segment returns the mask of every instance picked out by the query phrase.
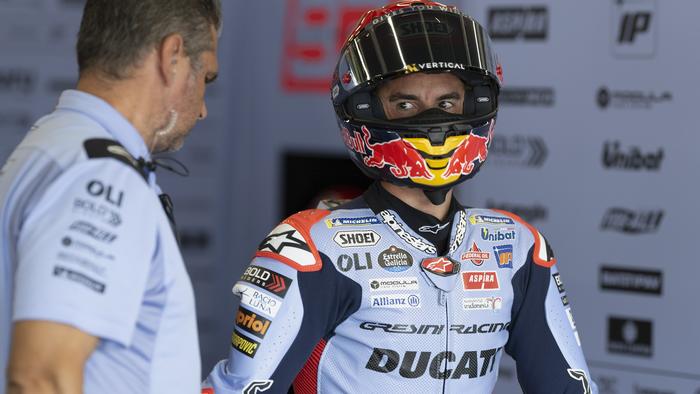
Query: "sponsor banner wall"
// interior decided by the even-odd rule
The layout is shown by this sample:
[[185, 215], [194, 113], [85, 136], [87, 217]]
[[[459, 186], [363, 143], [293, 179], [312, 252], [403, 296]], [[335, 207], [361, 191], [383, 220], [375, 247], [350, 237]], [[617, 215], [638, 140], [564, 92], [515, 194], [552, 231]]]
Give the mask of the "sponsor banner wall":
[[[700, 53], [689, 46], [700, 38], [695, 16], [700, 7], [692, 1], [666, 2], [659, 0], [604, 0], [593, 2], [486, 0], [445, 1], [461, 4], [494, 35], [494, 43], [503, 65], [505, 82], [496, 132], [487, 163], [477, 177], [458, 188], [463, 204], [511, 210], [537, 226], [552, 244], [592, 372], [604, 393], [653, 392], [696, 392], [700, 387], [700, 368], [693, 355], [700, 353], [700, 343], [687, 339], [700, 329], [700, 320], [687, 300], [700, 271], [693, 246], [698, 213], [692, 210], [700, 189], [693, 184], [692, 169], [699, 167], [694, 104], [700, 100], [692, 70], [700, 65]], [[277, 0], [270, 2], [224, 2], [225, 22], [220, 55], [220, 78], [208, 93], [209, 118], [197, 127], [181, 152], [174, 156], [190, 167], [191, 177], [184, 179], [159, 170], [160, 183], [174, 200], [186, 261], [196, 290], [204, 373], [229, 352], [231, 332], [237, 319], [231, 288], [248, 264], [257, 245], [280, 220], [285, 202], [285, 153], [292, 152], [346, 156], [330, 104], [328, 83], [342, 40], [364, 9], [384, 3], [376, 0]], [[76, 83], [74, 44], [83, 2], [78, 0], [0, 0], [0, 160], [5, 158], [37, 117], [51, 110], [60, 91]], [[504, 358], [497, 393], [519, 393], [514, 364]], [[239, 332], [239, 338], [255, 341], [255, 335]]]
[[[661, 76], [659, 72], [700, 65], [700, 56], [683, 44], [700, 36], [691, 14], [699, 6], [691, 1], [671, 2], [656, 0], [611, 0], [591, 2], [467, 0], [464, 7], [488, 28], [503, 65], [505, 83], [493, 144], [480, 175], [460, 187], [460, 197], [466, 205], [496, 207], [514, 211], [539, 228], [551, 244], [574, 311], [585, 354], [602, 393], [693, 393], [700, 389], [700, 365], [695, 360], [700, 344], [686, 340], [700, 329], [700, 317], [684, 309], [700, 271], [693, 247], [693, 223], [700, 219], [692, 208], [700, 190], [690, 179], [699, 159], [694, 152], [696, 122], [692, 119], [698, 96], [697, 81], [674, 71]], [[495, 392], [519, 392], [517, 379], [503, 379]], [[512, 368], [505, 362], [502, 370]]]

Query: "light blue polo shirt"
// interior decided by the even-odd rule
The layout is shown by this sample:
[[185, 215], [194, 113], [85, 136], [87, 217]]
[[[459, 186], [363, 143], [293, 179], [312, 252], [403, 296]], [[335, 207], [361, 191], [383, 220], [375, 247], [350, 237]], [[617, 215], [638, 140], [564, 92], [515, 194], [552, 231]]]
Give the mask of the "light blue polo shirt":
[[[200, 361], [193, 290], [173, 232], [158, 197], [160, 190], [155, 182], [155, 174], [150, 173], [147, 180], [132, 166], [112, 157], [96, 157], [89, 153], [100, 139], [117, 140], [133, 158], [151, 159], [145, 143], [133, 126], [105, 101], [84, 92], [69, 90], [62, 94], [55, 111], [37, 122], [0, 171], [0, 365], [5, 372], [9, 350], [12, 322], [24, 320], [46, 320], [68, 324], [99, 338], [100, 342], [85, 366], [84, 389], [86, 393], [199, 393]], [[5, 376], [0, 375], [0, 389], [5, 387]], [[110, 146], [110, 152], [121, 153]]]

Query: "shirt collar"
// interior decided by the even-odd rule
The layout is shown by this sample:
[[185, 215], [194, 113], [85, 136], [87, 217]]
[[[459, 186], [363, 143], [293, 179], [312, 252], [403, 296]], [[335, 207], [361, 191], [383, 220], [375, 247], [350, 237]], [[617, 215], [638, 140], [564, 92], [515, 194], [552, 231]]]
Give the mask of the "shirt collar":
[[61, 94], [56, 110], [68, 110], [78, 112], [89, 117], [97, 122], [121, 144], [130, 154], [136, 158], [144, 158], [146, 161], [151, 160], [150, 154], [142, 137], [135, 128], [124, 116], [108, 103], [98, 97], [88, 93], [76, 90], [66, 90]]

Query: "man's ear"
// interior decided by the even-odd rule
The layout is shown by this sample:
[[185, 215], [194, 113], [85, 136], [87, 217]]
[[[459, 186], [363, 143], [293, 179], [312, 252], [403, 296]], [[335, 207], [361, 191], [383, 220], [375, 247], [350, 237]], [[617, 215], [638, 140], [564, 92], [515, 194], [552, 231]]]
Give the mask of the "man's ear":
[[162, 41], [158, 51], [159, 69], [160, 72], [166, 85], [171, 85], [175, 80], [178, 74], [184, 73], [186, 68], [186, 56], [184, 48], [184, 42], [183, 37], [179, 34], [175, 33], [165, 37]]

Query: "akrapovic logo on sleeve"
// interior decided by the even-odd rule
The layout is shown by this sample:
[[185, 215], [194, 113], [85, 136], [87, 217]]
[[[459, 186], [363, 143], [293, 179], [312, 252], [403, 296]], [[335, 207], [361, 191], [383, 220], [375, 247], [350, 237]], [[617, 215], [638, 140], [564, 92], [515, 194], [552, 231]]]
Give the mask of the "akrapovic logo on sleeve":
[[232, 337], [232, 347], [243, 354], [251, 358], [253, 358], [257, 352], [260, 345], [260, 343], [254, 340], [249, 338], [242, 334], [234, 330]]

